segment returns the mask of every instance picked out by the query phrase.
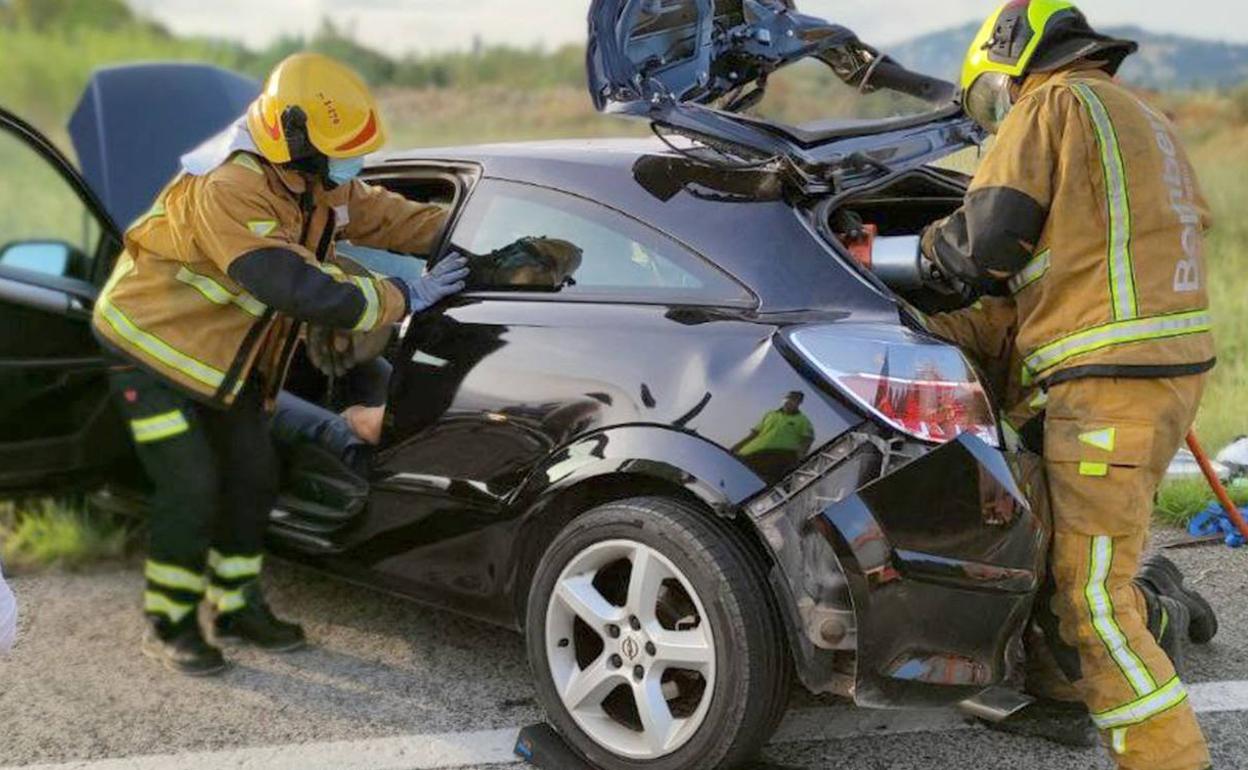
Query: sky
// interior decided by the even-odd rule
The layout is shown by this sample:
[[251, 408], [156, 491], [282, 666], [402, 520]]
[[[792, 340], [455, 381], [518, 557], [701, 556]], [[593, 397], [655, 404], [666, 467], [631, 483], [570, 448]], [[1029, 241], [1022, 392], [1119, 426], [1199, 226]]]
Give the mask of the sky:
[[[280, 35], [312, 32], [324, 16], [353, 31], [359, 40], [392, 54], [469, 48], [476, 36], [487, 42], [527, 46], [540, 43], [548, 47], [584, 40], [588, 0], [210, 0], [129, 0], [131, 5], [176, 31], [236, 39], [258, 48]], [[879, 46], [985, 17], [1000, 4], [1000, 0], [798, 0], [798, 9], [853, 28], [865, 40]], [[1154, 30], [1248, 43], [1248, 4], [1241, 0], [1188, 0], [1176, 3], [1160, 0], [1088, 0], [1080, 5], [1094, 25], [1131, 23]]]

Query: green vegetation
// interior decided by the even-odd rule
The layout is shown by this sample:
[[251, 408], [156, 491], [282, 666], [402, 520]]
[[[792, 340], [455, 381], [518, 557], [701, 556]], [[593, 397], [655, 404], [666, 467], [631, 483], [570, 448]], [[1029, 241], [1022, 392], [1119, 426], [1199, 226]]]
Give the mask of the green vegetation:
[[1198, 176], [1213, 212], [1215, 224], [1207, 243], [1208, 283], [1217, 329], [1219, 364], [1211, 376], [1196, 429], [1203, 444], [1211, 453], [1248, 431], [1248, 334], [1248, 291], [1248, 219], [1244, 215], [1248, 207], [1248, 119], [1243, 106], [1248, 103], [1248, 86], [1229, 94], [1198, 94], [1185, 97], [1169, 97], [1170, 109], [1185, 136]]
[[133, 526], [90, 509], [80, 501], [52, 500], [0, 502], [0, 556], [7, 570], [53, 567], [79, 569], [99, 562], [123, 557], [134, 534]]
[[[1214, 497], [1207, 483], [1202, 479], [1183, 479], [1165, 484], [1159, 491], [1156, 506], [1157, 519], [1164, 523], [1180, 527], [1186, 527], [1193, 517], [1214, 501]], [[1232, 484], [1229, 491], [1234, 502], [1240, 506], [1248, 505], [1248, 484]]]

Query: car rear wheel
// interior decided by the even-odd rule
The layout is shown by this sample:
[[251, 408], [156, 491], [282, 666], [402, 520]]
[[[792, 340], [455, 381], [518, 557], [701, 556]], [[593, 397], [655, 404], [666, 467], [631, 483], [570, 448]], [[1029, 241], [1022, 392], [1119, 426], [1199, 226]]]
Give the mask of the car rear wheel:
[[658, 498], [639, 498], [605, 504], [575, 519], [557, 535], [538, 566], [527, 608], [527, 646], [539, 697], [551, 722], [575, 750], [600, 768], [730, 768], [756, 752], [776, 728], [787, 701], [791, 671], [778, 615], [761, 567], [728, 526], [680, 502]]

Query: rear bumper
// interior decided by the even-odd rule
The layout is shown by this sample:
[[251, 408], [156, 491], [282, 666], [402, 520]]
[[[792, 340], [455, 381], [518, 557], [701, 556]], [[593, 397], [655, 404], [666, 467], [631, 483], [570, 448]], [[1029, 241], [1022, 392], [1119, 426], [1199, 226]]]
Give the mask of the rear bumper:
[[1004, 454], [968, 436], [931, 451], [884, 439], [871, 430], [852, 433], [826, 449], [806, 467], [749, 505], [749, 511], [775, 554], [771, 581], [786, 607], [798, 673], [811, 690], [849, 692], [860, 705], [882, 707], [943, 705], [958, 702], [1008, 678], [1042, 573], [1048, 534], [1031, 512]]

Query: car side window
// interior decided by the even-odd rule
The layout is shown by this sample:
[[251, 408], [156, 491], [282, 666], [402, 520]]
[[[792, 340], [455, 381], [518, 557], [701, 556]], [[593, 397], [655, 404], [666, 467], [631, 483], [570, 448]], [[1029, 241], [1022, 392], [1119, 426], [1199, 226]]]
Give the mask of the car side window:
[[539, 291], [571, 296], [667, 301], [749, 301], [750, 295], [732, 279], [672, 239], [620, 213], [584, 199], [537, 186], [489, 179], [479, 185], [452, 237], [452, 248], [470, 258], [469, 291]]
[[[376, 274], [404, 279], [410, 282], [418, 280], [424, 273], [428, 255], [403, 254], [369, 247], [341, 239], [336, 246], [336, 252]], [[437, 204], [449, 208], [454, 207], [458, 198], [458, 186], [452, 176], [441, 174], [433, 176], [423, 176], [411, 178], [402, 176], [365, 180], [370, 183], [377, 184], [416, 202]]]
[[101, 240], [100, 225], [91, 210], [52, 165], [27, 144], [5, 130], [0, 132], [0, 167], [5, 168], [5, 178], [15, 183], [0, 185], [0, 266], [43, 275], [89, 280], [92, 273], [91, 260]]
[[337, 252], [374, 273], [381, 275], [401, 278], [410, 282], [418, 280], [423, 274], [426, 262], [424, 258], [413, 255], [406, 255], [358, 245], [344, 240], [337, 245]]

